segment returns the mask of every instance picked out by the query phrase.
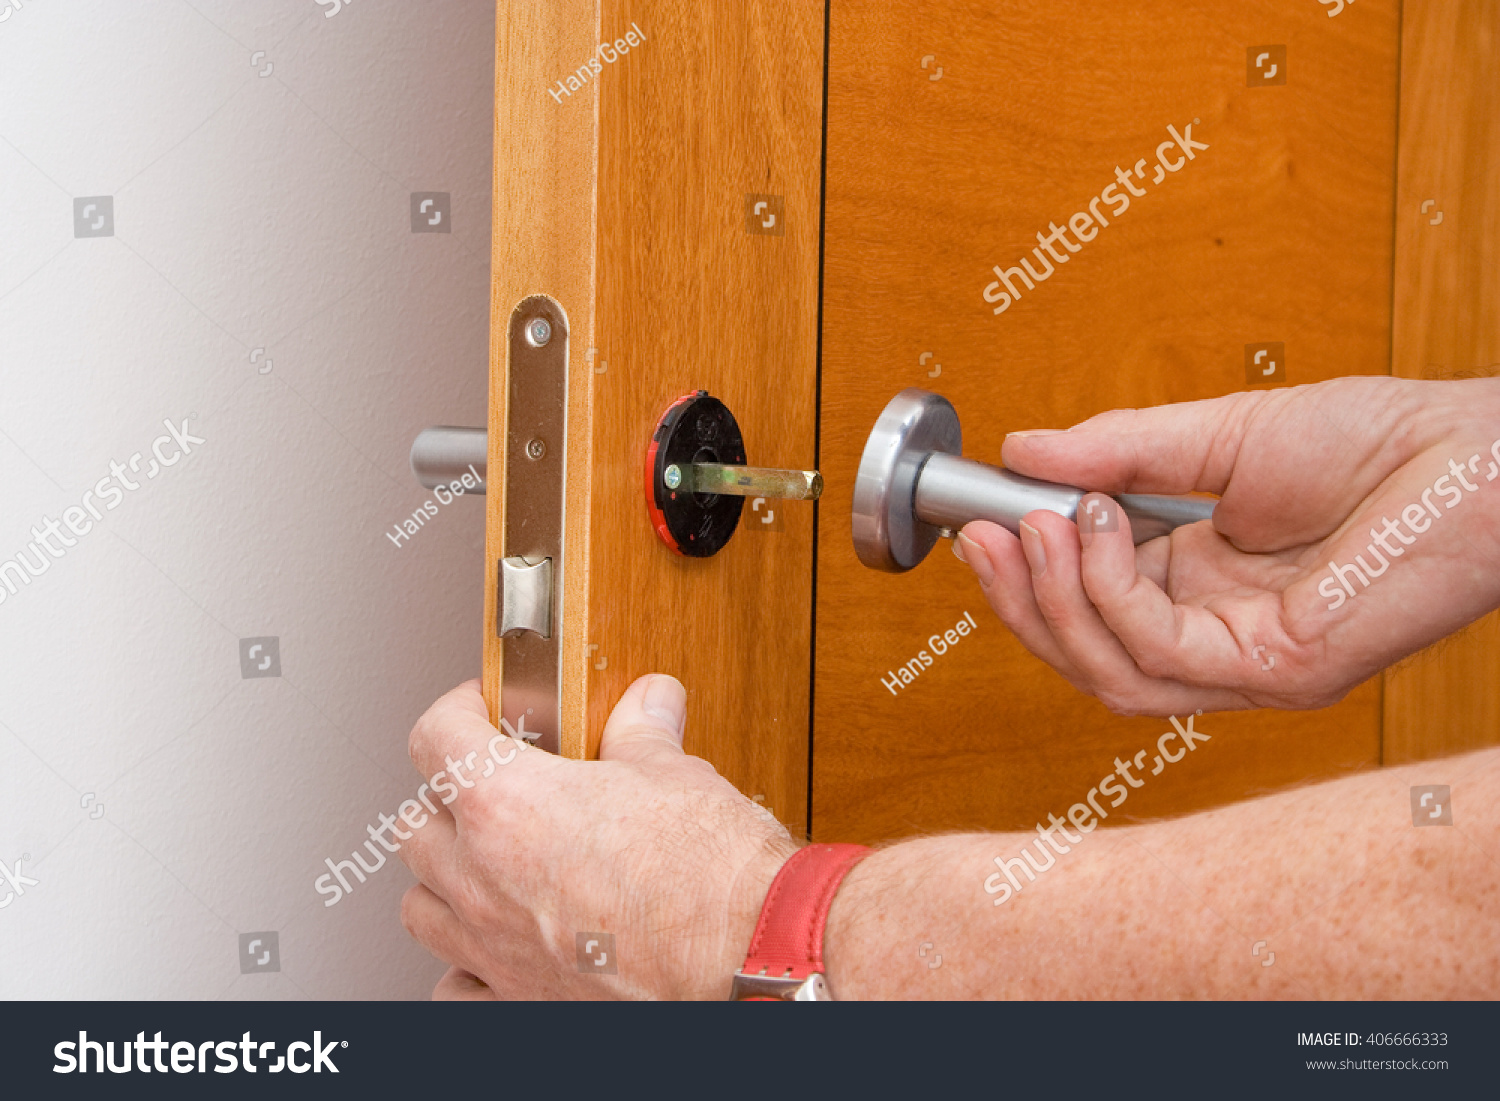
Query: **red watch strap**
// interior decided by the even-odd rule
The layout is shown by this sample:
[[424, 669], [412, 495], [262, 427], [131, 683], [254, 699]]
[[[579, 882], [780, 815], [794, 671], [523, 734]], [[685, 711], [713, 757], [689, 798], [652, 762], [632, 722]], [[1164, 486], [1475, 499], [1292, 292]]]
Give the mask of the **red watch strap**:
[[855, 844], [811, 844], [799, 850], [781, 867], [768, 892], [741, 974], [801, 980], [823, 972], [823, 941], [828, 916], [835, 893], [849, 869], [873, 850]]

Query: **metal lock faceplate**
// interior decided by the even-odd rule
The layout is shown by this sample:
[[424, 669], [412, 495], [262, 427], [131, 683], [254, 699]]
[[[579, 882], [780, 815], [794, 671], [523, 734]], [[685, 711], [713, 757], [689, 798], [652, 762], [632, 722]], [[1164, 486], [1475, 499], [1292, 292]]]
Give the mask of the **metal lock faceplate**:
[[511, 315], [508, 332], [507, 415], [503, 478], [505, 492], [503, 550], [498, 570], [496, 631], [501, 640], [500, 716], [518, 735], [553, 753], [560, 751], [563, 610], [560, 580], [564, 546], [567, 411], [568, 319], [561, 305], [549, 296], [535, 295], [521, 301]]

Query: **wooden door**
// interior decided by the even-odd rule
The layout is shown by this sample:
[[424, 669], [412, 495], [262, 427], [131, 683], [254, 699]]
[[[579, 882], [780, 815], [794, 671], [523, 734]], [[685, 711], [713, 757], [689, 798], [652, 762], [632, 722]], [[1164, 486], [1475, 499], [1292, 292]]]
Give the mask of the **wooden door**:
[[[1028, 655], [988, 610], [970, 574], [941, 548], [910, 575], [880, 575], [857, 564], [848, 532], [852, 478], [866, 434], [887, 399], [909, 385], [943, 392], [960, 410], [968, 455], [996, 460], [1006, 431], [1071, 424], [1101, 410], [1215, 396], [1247, 386], [1247, 345], [1281, 344], [1286, 385], [1364, 372], [1420, 373], [1453, 298], [1429, 277], [1434, 265], [1474, 276], [1500, 254], [1490, 171], [1464, 178], [1461, 166], [1500, 149], [1490, 120], [1435, 148], [1407, 119], [1437, 121], [1460, 86], [1466, 118], [1493, 100], [1495, 12], [1481, 0], [1405, 0], [1363, 0], [1340, 9], [1306, 0], [1149, 0], [1104, 8], [1078, 0], [774, 3], [667, 0], [499, 0], [491, 472], [501, 469], [509, 313], [528, 294], [552, 295], [570, 317], [567, 546], [563, 568], [564, 753], [592, 756], [609, 707], [635, 675], [670, 671], [690, 687], [688, 744], [797, 831], [823, 839], [874, 840], [939, 829], [1030, 827], [1168, 728], [1163, 720], [1116, 718]], [[1333, 709], [1203, 716], [1204, 751], [1130, 802], [1136, 817], [1176, 813], [1346, 771], [1499, 738], [1500, 691], [1472, 681], [1500, 660], [1493, 625], [1457, 652], [1366, 683]], [[828, 488], [819, 506], [787, 505], [775, 530], [745, 525], [715, 558], [678, 558], [651, 534], [641, 485], [644, 448], [665, 404], [700, 387], [731, 405], [754, 464], [821, 468]], [[996, 315], [990, 284], [1054, 224], [1090, 210], [1110, 217], [1083, 250]], [[486, 696], [495, 704], [502, 669], [493, 624], [504, 495], [491, 490], [485, 647]], [[1466, 209], [1465, 235], [1416, 237], [1415, 193], [1437, 187]], [[889, 674], [966, 615], [977, 625], [908, 687], [886, 688]], [[1492, 306], [1443, 354], [1463, 367], [1500, 360]], [[1129, 210], [1089, 203], [1137, 163], [1145, 169]], [[749, 216], [754, 201], [774, 202], [778, 232], [763, 232]], [[1431, 716], [1455, 715], [1464, 730], [1434, 738]]]
[[[1403, 15], [1400, 148], [1397, 199], [1392, 374], [1412, 378], [1452, 378], [1500, 374], [1500, 106], [1500, 5], [1490, 0], [1404, 0]], [[1464, 632], [1403, 663], [1386, 675], [1384, 761], [1398, 763], [1457, 753], [1500, 741], [1500, 613], [1493, 613]]]
[[[1003, 5], [835, 4], [830, 43], [823, 428], [826, 513], [844, 514], [864, 432], [892, 392], [923, 385], [949, 396], [963, 419], [966, 455], [996, 459], [1007, 431], [1068, 426], [1104, 410], [1210, 397], [1246, 387], [1245, 345], [1281, 342], [1290, 384], [1388, 369], [1399, 30], [1397, 0], [1361, 0], [1356, 17], [1330, 20], [1320, 6], [1288, 0], [1153, 0], [1108, 8], [1049, 0], [1013, 0]], [[1029, 654], [989, 612], [968, 570], [943, 552], [909, 575], [881, 575], [856, 567], [846, 534], [829, 522], [820, 531], [813, 821], [815, 836], [865, 839], [935, 829], [1024, 828], [1081, 799], [1102, 775], [1171, 728], [1164, 719], [1115, 717]], [[1380, 683], [1372, 682], [1325, 712], [1211, 714], [1197, 722], [1213, 739], [1164, 779], [1135, 793], [1128, 808], [1138, 815], [1176, 813], [1380, 761]], [[1111, 222], [1034, 291], [1013, 277], [1021, 297], [997, 316], [984, 290], [1056, 224], [1064, 224], [1116, 180], [1117, 165], [1133, 178], [1129, 209], [1094, 205]], [[880, 681], [968, 611], [982, 626], [898, 693]], [[1255, 58], [1270, 52], [1286, 81], [1249, 82]], [[919, 66], [927, 54], [943, 65], [940, 81]], [[1189, 162], [1173, 133], [1200, 145]], [[1176, 171], [1156, 172], [1159, 143]], [[874, 623], [854, 610], [881, 608]]]
[[[495, 624], [495, 563], [502, 556], [506, 341], [511, 312], [529, 294], [548, 294], [561, 304], [569, 320], [566, 550], [561, 572], [564, 681], [562, 752], [593, 757], [608, 710], [635, 677], [650, 672], [672, 673], [689, 688], [686, 749], [706, 758], [800, 834], [806, 830], [814, 510], [810, 503], [789, 504], [770, 525], [745, 523], [719, 555], [703, 559], [677, 556], [656, 537], [648, 520], [641, 465], [656, 422], [672, 399], [701, 388], [725, 402], [738, 420], [752, 464], [809, 469], [815, 467], [817, 317], [824, 12], [821, 5], [673, 0], [499, 0], [496, 157], [485, 655], [486, 697], [495, 710], [502, 670]], [[747, 216], [758, 196], [774, 196], [780, 220], [765, 234]]]

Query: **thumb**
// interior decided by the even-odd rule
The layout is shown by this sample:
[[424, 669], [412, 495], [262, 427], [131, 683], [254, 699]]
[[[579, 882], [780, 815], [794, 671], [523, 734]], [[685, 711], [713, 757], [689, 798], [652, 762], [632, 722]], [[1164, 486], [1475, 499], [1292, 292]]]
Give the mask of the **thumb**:
[[686, 708], [686, 691], [680, 682], [667, 674], [649, 674], [634, 681], [613, 709], [603, 732], [599, 754], [600, 760], [613, 759], [641, 763], [663, 751], [681, 757]]
[[1019, 432], [1007, 435], [1002, 447], [1002, 460], [1009, 469], [1024, 475], [1106, 493], [1223, 493], [1231, 476], [1248, 412], [1261, 394], [1241, 393], [1218, 398], [1142, 409], [1117, 410], [1100, 414], [1066, 431]]

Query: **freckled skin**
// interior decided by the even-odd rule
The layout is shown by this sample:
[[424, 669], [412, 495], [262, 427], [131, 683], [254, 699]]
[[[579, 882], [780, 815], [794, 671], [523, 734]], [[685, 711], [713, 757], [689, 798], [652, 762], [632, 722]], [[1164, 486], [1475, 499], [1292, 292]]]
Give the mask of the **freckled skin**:
[[[826, 945], [830, 984], [839, 998], [1159, 998], [1430, 999], [1493, 998], [1500, 994], [1500, 749], [1372, 772], [1160, 823], [1097, 830], [998, 908], [982, 886], [997, 857], [1014, 857], [1036, 834], [954, 835], [912, 841], [884, 849], [855, 867], [834, 900]], [[1455, 826], [1413, 827], [1409, 787], [1424, 783], [1450, 784]], [[932, 942], [943, 955], [943, 967], [931, 970], [916, 955], [920, 940]], [[1170, 782], [1183, 761], [1153, 783]]]
[[[1500, 455], [1500, 380], [1424, 383], [1388, 378], [1358, 378], [1153, 409], [1108, 412], [1066, 433], [1007, 439], [1004, 462], [1024, 474], [1116, 492], [1219, 492], [1217, 516], [1134, 548], [1128, 530], [1082, 534], [1068, 519], [1041, 511], [1027, 517], [1030, 546], [996, 525], [968, 524], [959, 542], [994, 609], [1032, 651], [1121, 714], [1204, 715], [1175, 730], [1181, 756], [1157, 776], [1132, 757], [1136, 785], [1194, 785], [1216, 750], [1212, 712], [1253, 706], [1322, 707], [1382, 668], [1500, 607], [1500, 486], [1473, 480], [1376, 582], [1330, 613], [1316, 588], [1330, 558], [1348, 563], [1376, 528], [1473, 455]], [[1100, 761], [1099, 786], [1074, 794], [1103, 820], [1043, 866], [1002, 897], [994, 863], [1046, 844], [1035, 831], [930, 837], [882, 848], [854, 868], [835, 897], [824, 942], [828, 984], [838, 998], [1500, 998], [1500, 748], [1454, 758], [1377, 770], [1167, 821], [1121, 827], [1130, 791]], [[685, 690], [670, 677], [650, 675], [632, 685], [608, 720], [597, 762], [570, 761], [498, 741], [507, 763], [463, 788], [399, 849], [421, 882], [403, 899], [402, 920], [412, 935], [452, 967], [434, 993], [443, 998], [724, 998], [743, 959], [768, 886], [797, 845], [775, 819], [682, 748]], [[439, 700], [413, 730], [409, 749], [423, 779], [497, 739], [475, 681]], [[591, 930], [615, 936], [618, 975], [584, 974], [575, 963], [575, 935]], [[1447, 786], [1452, 825], [1413, 823], [1411, 787]]]
[[[910, 841], [879, 850], [852, 869], [834, 900], [824, 942], [828, 984], [840, 998], [1494, 998], [1500, 991], [1500, 749], [1375, 771], [1168, 821], [1127, 827], [1101, 822], [999, 907], [985, 890], [997, 857], [1014, 858], [1038, 833], [949, 835]], [[524, 749], [402, 842], [400, 856], [422, 880], [403, 900], [402, 920], [412, 935], [452, 967], [433, 993], [439, 998], [724, 998], [743, 958], [770, 881], [797, 845], [764, 809], [735, 791], [706, 763], [681, 752], [681, 727], [647, 716], [640, 703], [654, 676], [633, 684], [607, 725], [599, 762], [566, 761], [534, 749]], [[439, 701], [413, 732], [412, 755], [422, 770], [495, 737], [475, 681]], [[575, 965], [575, 936], [584, 930], [615, 935], [618, 975], [586, 974]], [[1453, 826], [1413, 827], [1410, 788], [1448, 784]], [[1208, 738], [1151, 784], [1192, 783], [1194, 766], [1213, 753], [1212, 727], [1205, 717], [1197, 729]]]

